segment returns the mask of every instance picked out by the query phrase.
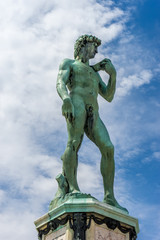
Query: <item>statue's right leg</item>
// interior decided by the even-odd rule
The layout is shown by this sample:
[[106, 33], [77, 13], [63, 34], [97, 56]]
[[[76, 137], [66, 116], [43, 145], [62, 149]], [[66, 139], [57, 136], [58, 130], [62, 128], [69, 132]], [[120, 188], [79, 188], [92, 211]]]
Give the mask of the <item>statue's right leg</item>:
[[75, 118], [73, 123], [71, 123], [67, 120], [68, 139], [67, 146], [64, 153], [61, 158], [63, 161], [63, 173], [67, 180], [69, 185], [69, 192], [73, 192], [80, 191], [77, 181], [77, 177], [78, 157], [78, 151], [81, 145], [84, 133], [85, 115], [85, 109], [81, 106], [82, 107], [75, 108]]

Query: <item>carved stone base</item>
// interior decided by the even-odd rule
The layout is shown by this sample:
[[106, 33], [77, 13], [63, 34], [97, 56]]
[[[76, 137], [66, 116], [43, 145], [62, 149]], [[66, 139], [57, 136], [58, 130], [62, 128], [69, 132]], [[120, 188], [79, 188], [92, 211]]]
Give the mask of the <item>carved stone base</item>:
[[[92, 221], [91, 223], [91, 227], [86, 232], [86, 240], [130, 240], [129, 232], [127, 233], [123, 233], [117, 228], [113, 230], [108, 228], [106, 225], [106, 224], [99, 225]], [[126, 228], [127, 230], [127, 225]], [[132, 237], [131, 239], [133, 239]]]
[[63, 227], [54, 231], [49, 232], [46, 236], [45, 234], [42, 239], [47, 240], [51, 240], [55, 239], [58, 240], [65, 240], [67, 239], [66, 235], [67, 237], [67, 230], [66, 226]]
[[139, 231], [138, 220], [130, 216], [125, 212], [121, 210], [106, 204], [100, 202], [92, 198], [90, 199], [73, 199], [64, 203], [58, 207], [48, 212], [47, 214], [35, 221], [36, 229], [37, 227], [38, 235], [40, 240], [135, 240]]

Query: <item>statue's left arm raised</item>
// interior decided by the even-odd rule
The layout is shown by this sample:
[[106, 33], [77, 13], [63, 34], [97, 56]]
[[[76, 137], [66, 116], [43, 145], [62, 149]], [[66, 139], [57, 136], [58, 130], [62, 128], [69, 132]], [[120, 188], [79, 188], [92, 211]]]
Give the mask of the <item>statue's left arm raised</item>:
[[73, 122], [74, 118], [74, 107], [73, 105], [66, 86], [69, 81], [70, 77], [71, 71], [72, 60], [68, 59], [64, 59], [60, 65], [57, 80], [57, 86], [56, 84], [57, 91], [59, 95], [63, 101], [62, 110], [62, 115], [66, 117], [65, 118], [71, 122]]
[[99, 87], [99, 94], [105, 99], [109, 102], [111, 102], [113, 99], [115, 93], [116, 87], [116, 72], [115, 68], [110, 59], [105, 58], [105, 59], [98, 63], [93, 66], [92, 66], [96, 72], [100, 71], [101, 70], [105, 71], [105, 72], [110, 75], [107, 86], [102, 80], [100, 76]]

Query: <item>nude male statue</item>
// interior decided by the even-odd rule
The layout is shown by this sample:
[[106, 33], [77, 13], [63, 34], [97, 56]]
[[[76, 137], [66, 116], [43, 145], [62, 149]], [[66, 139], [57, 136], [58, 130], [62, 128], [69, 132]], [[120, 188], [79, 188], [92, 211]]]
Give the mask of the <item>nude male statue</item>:
[[[101, 44], [101, 40], [94, 36], [90, 35], [83, 35], [77, 39], [74, 49], [74, 60], [68, 59], [63, 60], [59, 68], [57, 83], [57, 90], [59, 95], [63, 101], [62, 112], [66, 119], [68, 132], [68, 141], [66, 149], [62, 156], [63, 164], [63, 174], [66, 178], [69, 186], [69, 193], [75, 193], [80, 191], [77, 181], [78, 151], [81, 145], [84, 133], [86, 134], [88, 138], [96, 144], [100, 151], [102, 156], [101, 161], [101, 173], [103, 177], [104, 191], [104, 202], [111, 205], [126, 211], [128, 211], [119, 205], [114, 196], [113, 188], [115, 167], [114, 160], [114, 147], [110, 139], [108, 132], [99, 115], [97, 98], [99, 94], [110, 103], [114, 96], [116, 85], [116, 71], [111, 61], [106, 58], [93, 66], [89, 66], [89, 59], [93, 59], [97, 51], [98, 46]], [[98, 73], [99, 70], [105, 71], [109, 76], [108, 85], [105, 84]]]

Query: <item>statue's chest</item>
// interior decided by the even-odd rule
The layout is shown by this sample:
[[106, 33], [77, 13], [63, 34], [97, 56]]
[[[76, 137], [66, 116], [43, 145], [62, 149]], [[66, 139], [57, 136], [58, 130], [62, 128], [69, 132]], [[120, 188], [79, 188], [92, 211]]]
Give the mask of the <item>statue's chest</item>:
[[77, 63], [73, 65], [73, 73], [75, 81], [78, 83], [78, 82], [86, 86], [93, 86], [94, 84], [95, 88], [97, 86], [99, 82], [99, 78], [97, 74], [90, 66], [86, 66], [85, 64], [81, 63]]

